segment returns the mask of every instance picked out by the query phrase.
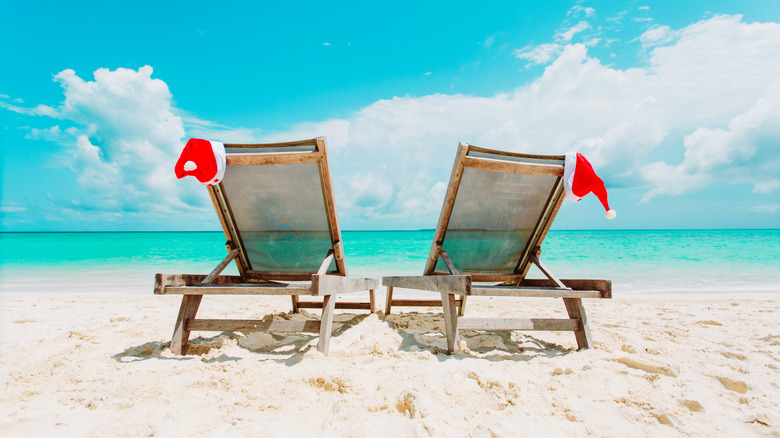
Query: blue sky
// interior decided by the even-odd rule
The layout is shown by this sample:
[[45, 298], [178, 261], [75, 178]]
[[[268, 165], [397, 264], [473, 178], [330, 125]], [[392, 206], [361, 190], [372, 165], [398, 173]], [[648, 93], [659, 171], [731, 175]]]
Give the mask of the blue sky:
[[229, 2], [193, 2], [182, 4], [159, 2], [3, 2], [0, 12], [0, 130], [0, 231], [218, 230], [218, 225], [204, 188], [192, 178], [176, 180], [172, 168], [187, 137], [261, 143], [327, 135], [340, 221], [343, 229], [415, 229], [435, 226], [458, 141], [520, 152], [557, 154], [576, 150], [587, 156], [606, 183], [618, 219], [607, 221], [595, 196], [564, 205], [555, 224], [561, 229], [634, 228], [780, 228], [780, 4], [769, 1], [563, 1], [339, 3]]

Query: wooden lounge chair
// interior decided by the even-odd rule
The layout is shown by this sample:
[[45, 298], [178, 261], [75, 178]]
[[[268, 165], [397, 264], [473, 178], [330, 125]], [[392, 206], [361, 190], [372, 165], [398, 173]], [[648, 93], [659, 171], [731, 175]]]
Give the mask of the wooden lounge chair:
[[[276, 144], [225, 144], [227, 168], [223, 182], [207, 187], [225, 234], [228, 254], [209, 275], [156, 274], [154, 294], [184, 294], [170, 348], [176, 354], [185, 354], [190, 331], [289, 332], [319, 332], [318, 351], [328, 354], [334, 308], [375, 310], [374, 291], [378, 286], [378, 279], [347, 277], [340, 231], [338, 224], [324, 136], [316, 139]], [[301, 308], [322, 308], [321, 321], [280, 321], [195, 319], [202, 297], [211, 294], [230, 295], [291, 295], [294, 313]], [[336, 302], [337, 294], [369, 290], [369, 302]], [[219, 276], [223, 269], [234, 259], [240, 276]], [[298, 298], [307, 295], [323, 298], [308, 301]]]
[[[383, 277], [383, 285], [387, 286], [386, 314], [390, 313], [393, 306], [443, 306], [448, 352], [454, 351], [458, 344], [458, 330], [515, 330], [574, 331], [579, 349], [593, 347], [582, 298], [611, 298], [611, 282], [607, 280], [560, 280], [540, 262], [541, 245], [564, 198], [563, 176], [564, 170], [564, 156], [528, 155], [491, 150], [460, 143], [443, 206], [423, 276]], [[470, 296], [562, 297], [569, 317], [564, 319], [464, 318], [466, 299]], [[393, 287], [439, 292], [442, 300], [393, 300]], [[526, 279], [532, 263], [548, 278], [544, 279]]]

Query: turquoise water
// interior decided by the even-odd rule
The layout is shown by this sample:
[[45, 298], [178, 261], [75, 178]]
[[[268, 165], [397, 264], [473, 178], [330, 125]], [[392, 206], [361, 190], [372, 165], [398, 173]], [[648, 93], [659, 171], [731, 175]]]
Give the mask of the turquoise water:
[[[597, 278], [612, 279], [615, 293], [657, 292], [661, 293], [780, 292], [780, 230], [623, 230], [617, 231], [551, 231], [543, 246], [542, 260], [559, 278]], [[152, 293], [154, 273], [208, 273], [226, 255], [222, 232], [176, 232], [172, 233], [0, 233], [0, 292], [95, 292]], [[433, 230], [418, 231], [344, 231], [343, 237], [348, 273], [355, 276], [410, 275], [422, 273], [433, 235]], [[232, 264], [225, 273], [237, 273]], [[541, 277], [539, 273], [532, 271], [532, 276]]]

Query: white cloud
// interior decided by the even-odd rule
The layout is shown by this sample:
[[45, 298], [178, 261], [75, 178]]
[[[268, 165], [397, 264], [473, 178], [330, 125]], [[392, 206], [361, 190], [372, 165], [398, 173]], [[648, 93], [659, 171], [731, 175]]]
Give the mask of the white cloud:
[[[68, 69], [56, 76], [65, 91], [65, 103], [58, 108], [25, 110], [31, 115], [44, 114], [77, 124], [76, 128], [60, 123], [56, 133], [70, 139], [69, 147], [80, 184], [97, 192], [104, 204], [114, 201], [119, 209], [141, 208], [153, 211], [184, 209], [188, 205], [204, 206], [202, 186], [196, 182], [175, 181], [171, 168], [179, 152], [185, 126], [207, 138], [241, 138], [251, 141], [285, 141], [327, 135], [339, 212], [355, 227], [372, 218], [388, 217], [394, 228], [435, 223], [459, 140], [481, 146], [529, 153], [558, 154], [575, 149], [586, 155], [609, 185], [636, 190], [647, 202], [658, 196], [672, 196], [699, 190], [716, 182], [751, 185], [756, 194], [776, 191], [780, 162], [776, 154], [780, 133], [780, 23], [744, 23], [739, 16], [719, 16], [676, 30], [659, 26], [644, 35], [647, 65], [623, 70], [607, 66], [589, 55], [585, 44], [545, 44], [516, 51], [514, 55], [532, 62], [550, 63], [538, 79], [513, 90], [487, 97], [439, 94], [378, 100], [346, 118], [298, 123], [284, 132], [233, 129], [186, 116], [182, 119], [171, 105], [171, 97], [165, 82], [151, 78], [151, 67], [136, 70], [97, 70], [94, 81], [85, 82]], [[76, 207], [85, 208], [87, 201], [79, 200]], [[586, 36], [585, 30], [572, 36]], [[34, 135], [50, 135], [42, 130]]]
[[18, 206], [12, 205], [2, 205], [4, 206], [0, 206], [0, 212], [3, 213], [23, 213], [28, 211], [29, 210], [25, 207]]
[[617, 23], [621, 23], [622, 21], [629, 12], [628, 10], [624, 10], [617, 13], [613, 16], [606, 19], [608, 22]]
[[776, 204], [765, 204], [763, 205], [759, 205], [752, 207], [748, 210], [751, 213], [772, 213], [780, 211], [780, 205]]
[[595, 9], [591, 7], [584, 7], [580, 5], [576, 5], [566, 12], [568, 16], [577, 16], [583, 13], [586, 17], [590, 17], [595, 15]]
[[[754, 185], [777, 177], [780, 163], [773, 152], [780, 141], [780, 97], [774, 87], [780, 77], [780, 24], [743, 23], [739, 17], [715, 17], [672, 32], [676, 37], [648, 52], [649, 66], [623, 70], [612, 68], [589, 56], [583, 44], [560, 45], [560, 55], [549, 54], [553, 61], [538, 80], [509, 92], [487, 97], [456, 95], [437, 95], [383, 99], [358, 111], [346, 120], [306, 124], [312, 131], [299, 129], [274, 135], [279, 138], [302, 138], [298, 133], [336, 135], [333, 165], [339, 203], [348, 204], [357, 169], [373, 169], [372, 178], [364, 177], [365, 186], [374, 187], [382, 194], [373, 211], [394, 216], [396, 223], [434, 223], [441, 204], [434, 188], [446, 185], [457, 143], [462, 140], [481, 146], [533, 153], [557, 154], [577, 149], [588, 157], [608, 184], [642, 191], [646, 202], [660, 195], [673, 196], [704, 188], [716, 181]], [[662, 144], [664, 160], [648, 160]]]
[[483, 43], [483, 46], [488, 49], [489, 49], [493, 46], [494, 42], [495, 44], [496, 34], [493, 34], [488, 37], [487, 37]]
[[550, 62], [559, 55], [563, 48], [560, 44], [550, 43], [546, 43], [533, 47], [527, 47], [520, 49], [514, 51], [514, 55], [518, 58], [527, 60], [534, 64], [546, 64]]
[[652, 47], [668, 43], [673, 41], [679, 37], [679, 33], [672, 30], [669, 26], [663, 25], [655, 25], [638, 37], [643, 47]]
[[577, 24], [563, 31], [556, 34], [554, 38], [556, 42], [562, 43], [566, 43], [570, 42], [575, 35], [591, 28], [591, 27], [586, 21], [582, 21]]
[[[53, 108], [49, 106], [43, 105], [39, 105], [34, 108], [27, 108], [18, 106], [11, 103], [0, 101], [0, 107], [23, 115], [58, 117], [57, 111]], [[14, 99], [13, 102], [17, 103], [21, 103], [18, 99]]]
[[769, 194], [780, 188], [780, 180], [775, 179], [773, 180], [765, 181], [755, 184], [753, 189], [753, 193]]
[[[151, 78], [153, 68], [146, 66], [136, 70], [120, 68], [116, 70], [100, 69], [94, 72], [94, 81], [85, 81], [72, 70], [65, 70], [54, 76], [54, 80], [62, 86], [65, 99], [57, 108], [41, 105], [30, 109], [4, 106], [12, 111], [24, 114], [51, 117], [63, 122], [47, 129], [30, 129], [27, 137], [55, 141], [63, 145], [67, 156], [65, 164], [74, 171], [78, 185], [90, 193], [90, 199], [67, 199], [68, 203], [75, 209], [84, 208], [95, 211], [120, 212], [142, 211], [164, 213], [194, 207], [205, 209], [209, 205], [199, 184], [177, 182], [173, 170], [173, 166], [183, 145], [184, 130], [182, 121], [171, 105], [171, 95], [165, 82]], [[74, 125], [64, 129], [62, 123]]]
[[199, 119], [187, 114], [182, 114], [181, 117], [188, 137], [216, 140], [226, 143], [257, 143], [263, 131], [259, 129], [241, 128], [234, 128], [208, 121]]

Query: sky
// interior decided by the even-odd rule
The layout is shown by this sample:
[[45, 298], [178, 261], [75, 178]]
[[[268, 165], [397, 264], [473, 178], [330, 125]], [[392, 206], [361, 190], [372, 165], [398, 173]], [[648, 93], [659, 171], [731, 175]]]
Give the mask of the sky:
[[220, 229], [205, 188], [192, 177], [177, 180], [172, 169], [188, 137], [233, 142], [291, 141], [326, 135], [340, 225], [343, 230], [434, 229], [459, 141], [494, 149], [540, 154], [583, 153], [605, 182], [617, 219], [607, 220], [595, 195], [563, 205], [554, 225], [558, 229], [780, 228], [780, 1], [521, 1], [488, 2], [199, 2], [0, 2], [0, 231], [180, 231]]

